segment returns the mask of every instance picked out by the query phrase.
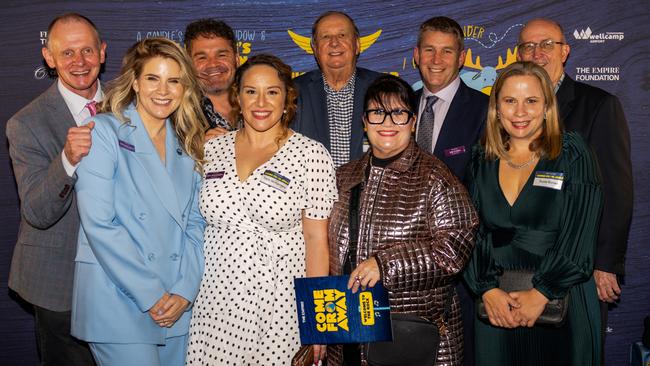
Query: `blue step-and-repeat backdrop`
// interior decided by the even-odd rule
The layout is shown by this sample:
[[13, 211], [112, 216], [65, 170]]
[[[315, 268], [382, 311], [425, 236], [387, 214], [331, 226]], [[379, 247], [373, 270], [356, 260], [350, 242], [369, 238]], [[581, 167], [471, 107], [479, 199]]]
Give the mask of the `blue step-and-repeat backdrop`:
[[68, 11], [80, 12], [95, 22], [108, 45], [106, 66], [101, 80], [108, 81], [116, 75], [124, 53], [131, 44], [144, 38], [160, 36], [182, 43], [186, 23], [202, 17], [215, 17], [225, 20], [235, 29], [242, 61], [255, 54], [263, 52], [276, 54], [291, 65], [296, 75], [315, 68], [316, 64], [304, 41], [309, 36], [313, 20], [325, 10], [339, 10], [347, 12], [356, 20], [366, 47], [358, 60], [361, 67], [398, 74], [416, 87], [421, 85], [412, 57], [419, 24], [431, 16], [443, 15], [455, 18], [464, 28], [468, 55], [460, 76], [471, 87], [488, 93], [499, 70], [513, 61], [518, 32], [527, 20], [537, 17], [551, 17], [562, 24], [571, 49], [566, 71], [576, 79], [607, 90], [620, 97], [631, 129], [635, 189], [634, 216], [630, 233], [625, 283], [621, 303], [610, 312], [606, 350], [607, 365], [628, 365], [629, 345], [641, 338], [643, 317], [650, 314], [650, 246], [650, 163], [649, 113], [650, 97], [650, 4], [647, 0], [605, 1], [517, 1], [513, 0], [445, 1], [419, 0], [329, 1], [291, 0], [223, 1], [34, 1], [4, 0], [0, 17], [0, 174], [0, 365], [37, 365], [37, 356], [31, 315], [6, 287], [10, 261], [17, 234], [19, 219], [19, 203], [7, 149], [5, 125], [9, 117], [47, 88], [52, 82], [41, 56], [48, 25], [53, 17]]

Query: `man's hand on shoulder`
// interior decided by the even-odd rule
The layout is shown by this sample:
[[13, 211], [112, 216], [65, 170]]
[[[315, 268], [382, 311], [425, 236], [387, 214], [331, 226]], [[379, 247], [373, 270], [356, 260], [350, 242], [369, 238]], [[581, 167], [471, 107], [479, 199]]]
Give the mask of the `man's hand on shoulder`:
[[83, 157], [87, 156], [90, 150], [92, 144], [91, 137], [91, 132], [96, 123], [92, 121], [84, 126], [69, 128], [64, 148], [64, 152], [68, 161], [71, 165], [76, 166], [81, 161]]

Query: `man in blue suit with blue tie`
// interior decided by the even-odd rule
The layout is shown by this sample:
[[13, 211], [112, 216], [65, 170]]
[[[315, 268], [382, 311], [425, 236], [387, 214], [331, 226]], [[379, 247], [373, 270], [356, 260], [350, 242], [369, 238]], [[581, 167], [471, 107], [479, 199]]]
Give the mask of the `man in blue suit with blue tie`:
[[[471, 158], [471, 148], [480, 138], [486, 121], [488, 102], [488, 96], [466, 86], [459, 76], [459, 72], [465, 60], [464, 37], [462, 29], [455, 20], [445, 17], [432, 17], [420, 25], [417, 44], [414, 50], [414, 58], [420, 72], [424, 87], [416, 92], [416, 105], [418, 105], [418, 125], [416, 133], [416, 141], [422, 149], [431, 153], [444, 162], [459, 179], [463, 180], [466, 168]], [[458, 284], [457, 289], [461, 302], [464, 330], [464, 365], [473, 365], [474, 311], [473, 300], [464, 285]]]

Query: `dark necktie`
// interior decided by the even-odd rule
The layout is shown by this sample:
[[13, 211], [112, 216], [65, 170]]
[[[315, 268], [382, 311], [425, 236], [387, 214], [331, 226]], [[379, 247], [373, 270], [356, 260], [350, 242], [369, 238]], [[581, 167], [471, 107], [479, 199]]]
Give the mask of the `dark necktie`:
[[85, 106], [89, 111], [91, 116], [95, 116], [97, 113], [96, 101], [89, 101]]
[[422, 114], [420, 120], [418, 124], [417, 139], [417, 143], [420, 148], [425, 151], [432, 153], [433, 151], [433, 140], [434, 124], [435, 118], [433, 110], [433, 106], [439, 98], [433, 95], [426, 98], [426, 105]]

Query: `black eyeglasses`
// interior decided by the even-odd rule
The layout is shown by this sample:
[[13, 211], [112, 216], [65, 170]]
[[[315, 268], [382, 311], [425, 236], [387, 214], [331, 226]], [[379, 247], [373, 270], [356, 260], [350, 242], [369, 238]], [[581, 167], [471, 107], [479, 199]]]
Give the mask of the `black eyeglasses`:
[[538, 43], [532, 42], [525, 42], [518, 45], [518, 49], [521, 54], [528, 55], [534, 53], [536, 47], [539, 47], [541, 51], [546, 53], [551, 52], [554, 48], [556, 44], [562, 45], [566, 43], [551, 40], [553, 39], [548, 39], [542, 41]]
[[386, 116], [390, 115], [391, 121], [396, 125], [404, 125], [410, 122], [411, 118], [416, 114], [408, 110], [400, 109], [395, 109], [390, 111], [386, 111], [382, 109], [369, 109], [364, 112], [365, 118], [369, 124], [378, 125], [385, 123]]

